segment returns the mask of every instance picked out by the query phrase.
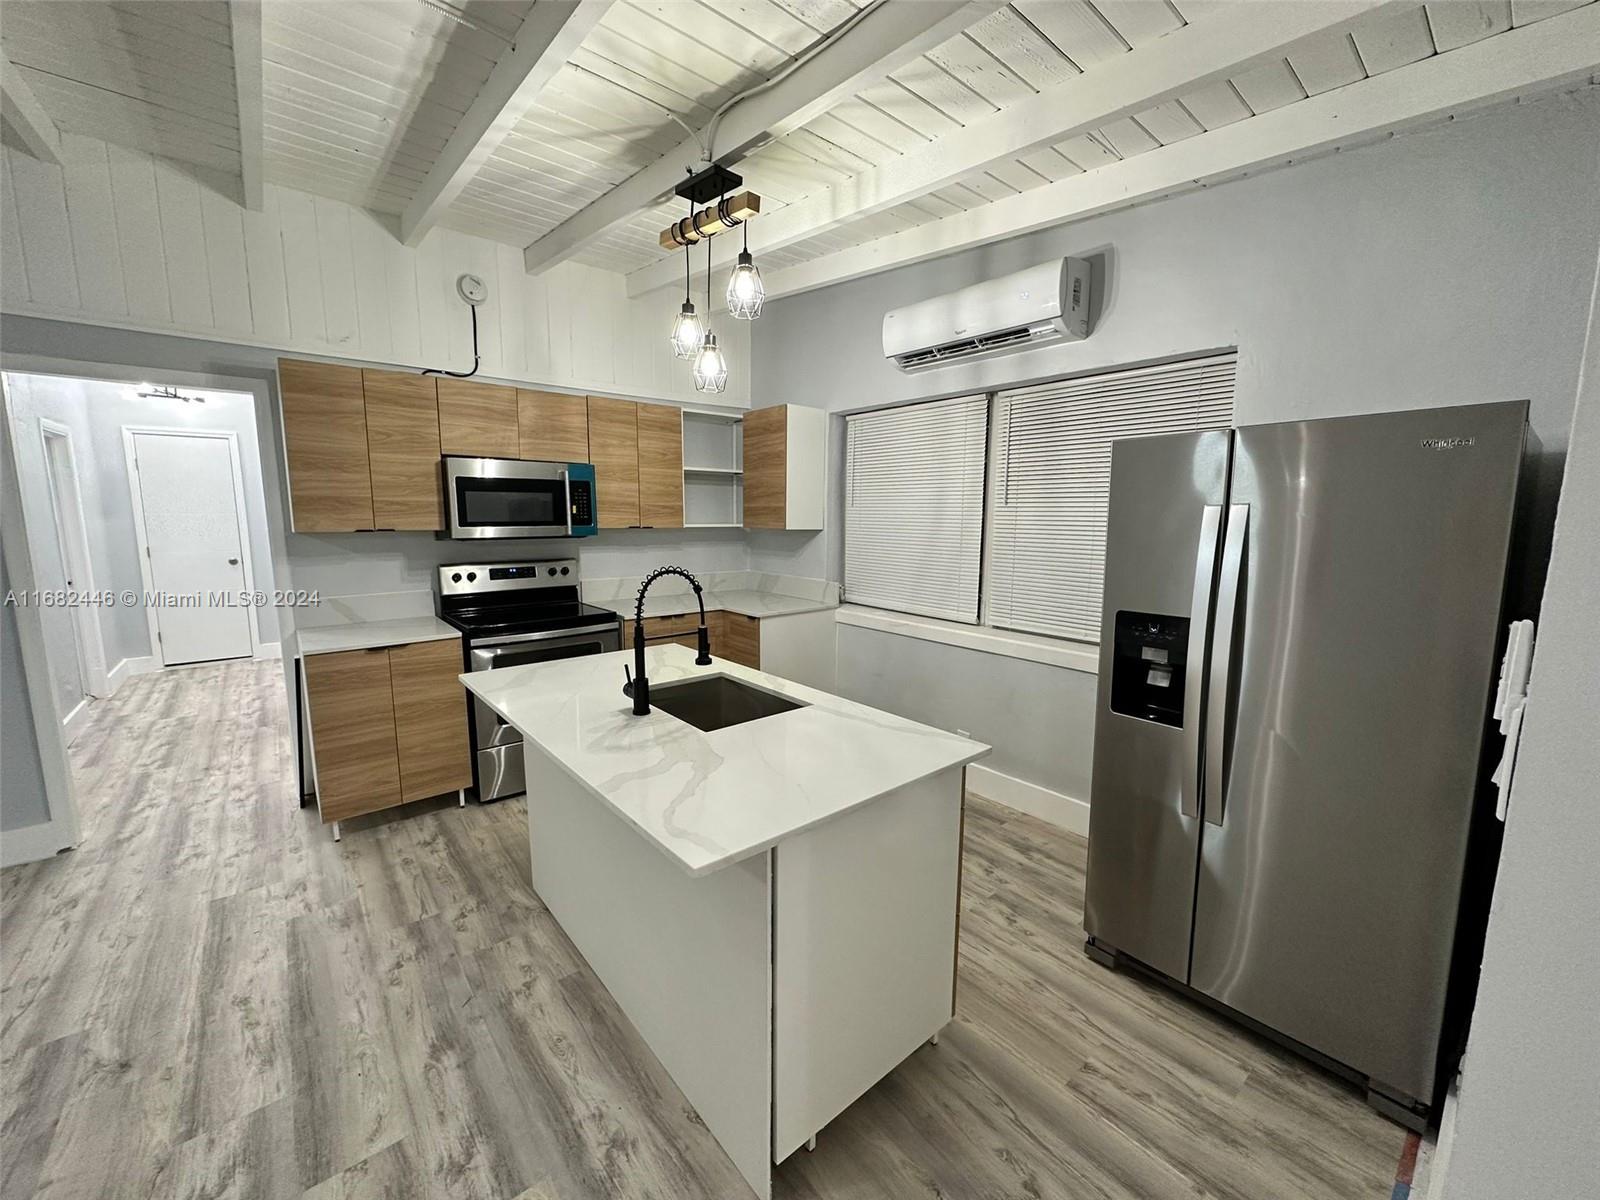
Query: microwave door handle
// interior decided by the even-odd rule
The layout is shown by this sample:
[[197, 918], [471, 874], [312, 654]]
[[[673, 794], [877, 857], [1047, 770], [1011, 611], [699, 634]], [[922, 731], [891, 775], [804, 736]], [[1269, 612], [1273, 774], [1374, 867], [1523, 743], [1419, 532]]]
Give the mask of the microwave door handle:
[[1224, 822], [1227, 779], [1224, 745], [1226, 739], [1228, 692], [1231, 680], [1239, 590], [1247, 541], [1249, 504], [1232, 504], [1229, 508], [1223, 551], [1210, 662], [1206, 720], [1205, 774], [1205, 821], [1220, 827]]
[[572, 511], [571, 486], [569, 470], [564, 467], [559, 470], [558, 474], [564, 488], [564, 507], [566, 530], [567, 537], [572, 535]]
[[1201, 515], [1201, 526], [1197, 549], [1185, 672], [1185, 693], [1183, 719], [1183, 769], [1181, 781], [1180, 811], [1185, 818], [1198, 819], [1201, 815], [1202, 763], [1202, 724], [1204, 716], [1205, 652], [1208, 639], [1207, 621], [1215, 578], [1222, 509], [1221, 505], [1205, 505]]

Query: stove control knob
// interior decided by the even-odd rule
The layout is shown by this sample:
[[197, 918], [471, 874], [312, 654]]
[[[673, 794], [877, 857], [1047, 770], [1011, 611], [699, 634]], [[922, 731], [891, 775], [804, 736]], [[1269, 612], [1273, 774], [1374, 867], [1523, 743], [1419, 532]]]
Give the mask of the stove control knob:
[[555, 576], [557, 573], [557, 569], [553, 567], [547, 568], [547, 574], [550, 576]]
[[560, 570], [560, 574], [564, 576], [568, 575], [570, 571], [570, 568], [563, 566]]
[[462, 576], [460, 572], [456, 572], [451, 575], [452, 582], [457, 583], [462, 582]]
[[476, 572], [468, 572], [466, 577], [468, 582], [474, 582], [476, 579]]

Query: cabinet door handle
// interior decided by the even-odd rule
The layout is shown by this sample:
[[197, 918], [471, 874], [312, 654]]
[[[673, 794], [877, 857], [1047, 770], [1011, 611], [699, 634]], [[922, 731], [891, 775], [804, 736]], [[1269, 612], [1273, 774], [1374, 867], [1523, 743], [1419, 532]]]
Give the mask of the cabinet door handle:
[[239, 561], [237, 557], [230, 557], [227, 561], [229, 565], [238, 565]]

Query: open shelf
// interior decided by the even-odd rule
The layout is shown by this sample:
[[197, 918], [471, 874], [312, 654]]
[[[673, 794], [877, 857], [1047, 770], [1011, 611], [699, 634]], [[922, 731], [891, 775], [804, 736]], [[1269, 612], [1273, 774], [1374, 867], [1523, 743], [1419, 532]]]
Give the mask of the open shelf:
[[737, 528], [742, 526], [742, 414], [706, 413], [686, 409], [683, 414], [684, 508], [686, 528]]

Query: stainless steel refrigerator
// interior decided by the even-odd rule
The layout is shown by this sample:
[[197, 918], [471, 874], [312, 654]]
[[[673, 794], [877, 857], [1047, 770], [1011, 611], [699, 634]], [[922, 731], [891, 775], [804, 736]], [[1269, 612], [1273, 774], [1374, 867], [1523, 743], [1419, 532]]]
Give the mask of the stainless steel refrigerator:
[[1525, 401], [1257, 426], [1119, 441], [1113, 448], [1085, 916], [1089, 952], [1106, 963], [1131, 958], [1365, 1081], [1371, 1102], [1405, 1124], [1420, 1125], [1432, 1099], [1488, 714], [1497, 675], [1502, 601], [1526, 423]]

